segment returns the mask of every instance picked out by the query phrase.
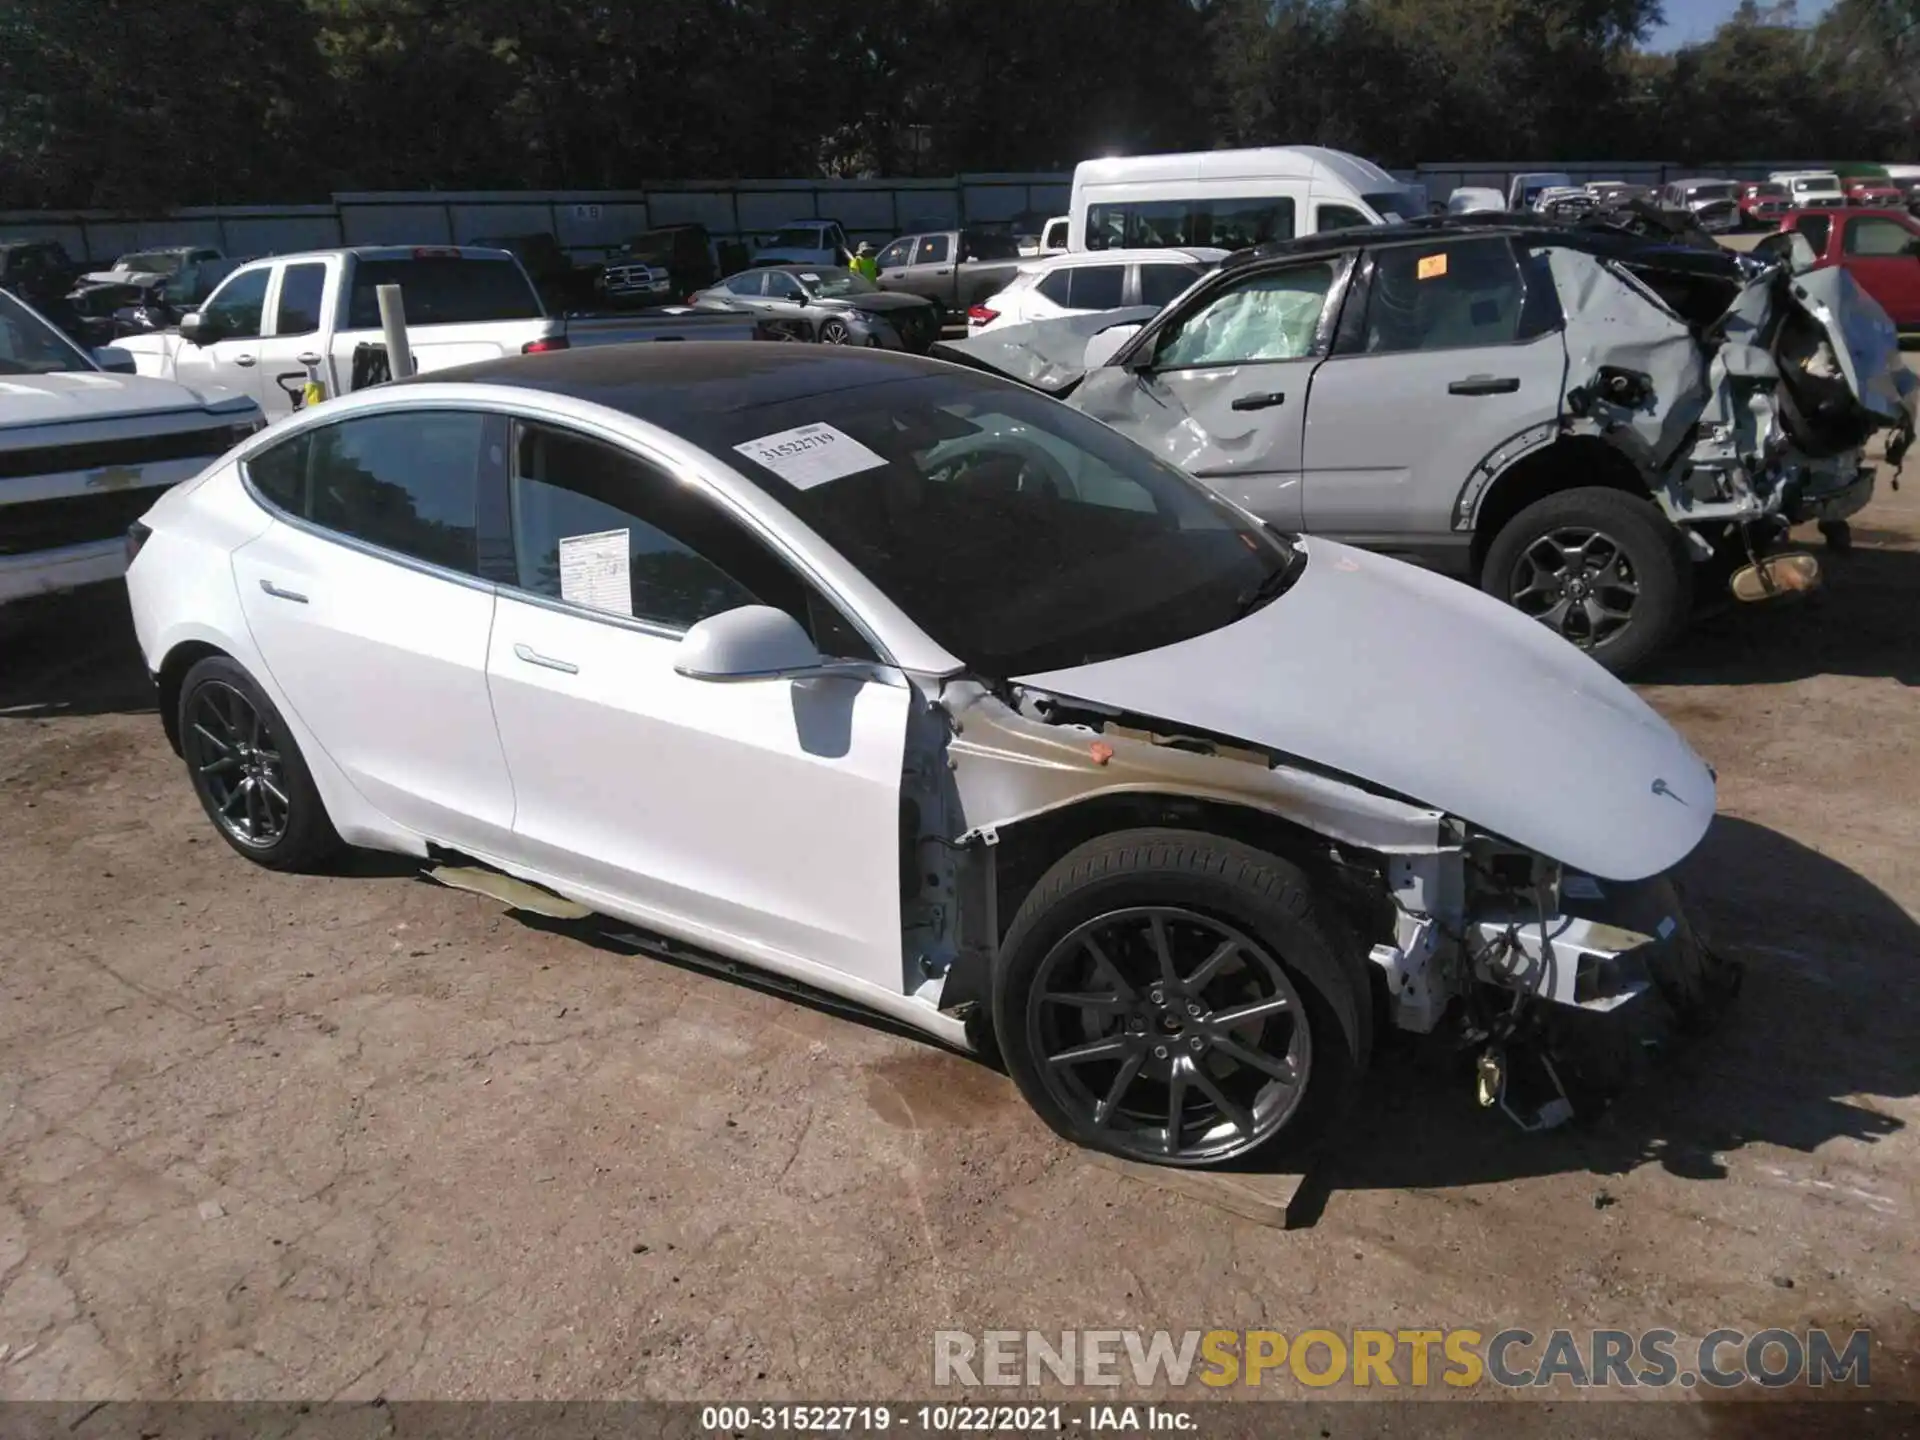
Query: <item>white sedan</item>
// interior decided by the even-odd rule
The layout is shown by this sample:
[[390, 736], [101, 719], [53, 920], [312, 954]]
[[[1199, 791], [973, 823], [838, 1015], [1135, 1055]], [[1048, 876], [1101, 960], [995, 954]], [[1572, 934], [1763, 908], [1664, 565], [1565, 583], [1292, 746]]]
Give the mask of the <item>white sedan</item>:
[[1531, 1124], [1563, 1114], [1565, 1098], [1505, 1092], [1565, 1013], [1614, 1018], [1711, 1008], [1730, 974], [1697, 940], [1662, 874], [1694, 849], [1715, 811], [1712, 773], [1654, 712], [1575, 648], [1494, 599], [1393, 560], [1275, 531], [1093, 420], [1016, 385], [916, 356], [746, 344], [604, 348], [501, 361], [369, 390], [298, 413], [163, 497], [130, 535], [132, 610], [167, 728], [210, 820], [238, 853], [274, 869], [315, 866], [343, 843], [491, 866], [697, 956], [853, 1000], [953, 1045], [998, 1053], [1040, 1115], [1066, 1137], [1138, 1159], [1199, 1166], [1302, 1145], [1323, 1131], [1355, 1089], [1377, 1028], [1470, 1027], [1488, 1095]]
[[1036, 320], [1137, 306], [1160, 308], [1175, 299], [1203, 275], [1215, 269], [1230, 252], [1218, 248], [1196, 247], [1180, 249], [1154, 248], [1077, 252], [1040, 259], [1021, 266], [1012, 282], [968, 311], [969, 335], [991, 328]]

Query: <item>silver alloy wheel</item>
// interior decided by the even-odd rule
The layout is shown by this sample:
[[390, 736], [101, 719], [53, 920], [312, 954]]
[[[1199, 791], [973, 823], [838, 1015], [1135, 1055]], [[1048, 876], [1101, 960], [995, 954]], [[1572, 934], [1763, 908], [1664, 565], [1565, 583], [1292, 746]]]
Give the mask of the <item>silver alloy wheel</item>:
[[1037, 970], [1028, 1010], [1029, 1040], [1046, 1088], [1086, 1131], [1100, 1131], [1108, 1148], [1154, 1162], [1214, 1163], [1247, 1153], [1269, 1140], [1291, 1119], [1306, 1091], [1311, 1065], [1311, 1035], [1301, 997], [1277, 959], [1261, 944], [1215, 917], [1183, 907], [1133, 907], [1103, 914], [1079, 925], [1053, 947]]
[[1629, 626], [1641, 586], [1622, 544], [1603, 532], [1584, 526], [1558, 527], [1529, 544], [1515, 563], [1509, 586], [1509, 602], [1581, 648], [1594, 649]]
[[185, 742], [189, 763], [203, 788], [217, 824], [235, 841], [248, 849], [269, 849], [286, 835], [292, 806], [277, 744], [256, 707], [241, 690], [222, 681], [209, 681], [195, 690]]
[[851, 332], [846, 322], [836, 318], [830, 318], [822, 323], [819, 333], [819, 339], [822, 344], [844, 345], [851, 341]]

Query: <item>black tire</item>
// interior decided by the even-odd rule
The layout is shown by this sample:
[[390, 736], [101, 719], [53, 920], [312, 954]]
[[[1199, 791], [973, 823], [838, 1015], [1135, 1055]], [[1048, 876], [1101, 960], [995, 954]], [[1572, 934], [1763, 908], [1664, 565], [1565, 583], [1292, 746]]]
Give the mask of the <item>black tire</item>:
[[821, 323], [818, 333], [819, 343], [833, 345], [844, 345], [850, 343], [852, 338], [851, 330], [845, 321], [837, 318], [829, 318]]
[[[1680, 535], [1650, 500], [1603, 487], [1584, 487], [1553, 494], [1525, 508], [1498, 532], [1488, 549], [1481, 573], [1481, 589], [1544, 622], [1616, 675], [1631, 673], [1676, 635], [1691, 610], [1693, 566]], [[1562, 562], [1562, 589], [1547, 589], [1551, 573], [1542, 560], [1557, 551]], [[1590, 537], [1578, 572], [1568, 547], [1583, 536]], [[1629, 586], [1612, 583], [1623, 576]], [[1624, 609], [1625, 620], [1613, 618]]]
[[[1344, 929], [1323, 922], [1307, 879], [1288, 862], [1233, 840], [1188, 830], [1142, 829], [1098, 837], [1061, 858], [1030, 891], [1007, 931], [994, 976], [992, 1003], [996, 1041], [1011, 1076], [1043, 1121], [1068, 1140], [1135, 1160], [1188, 1167], [1273, 1161], [1305, 1151], [1345, 1109], [1366, 1066], [1371, 1038], [1371, 999], [1361, 957], [1336, 941]], [[1061, 1057], [1092, 1046], [1103, 1053], [1062, 1062]], [[1264, 1014], [1232, 1023], [1230, 1017], [1252, 1006]], [[1177, 1105], [1181, 1121], [1165, 1123]]]
[[271, 869], [291, 871], [316, 868], [343, 847], [286, 721], [243, 667], [227, 656], [209, 656], [194, 664], [183, 679], [179, 695], [178, 732], [190, 779], [211, 822], [231, 847], [251, 861]]

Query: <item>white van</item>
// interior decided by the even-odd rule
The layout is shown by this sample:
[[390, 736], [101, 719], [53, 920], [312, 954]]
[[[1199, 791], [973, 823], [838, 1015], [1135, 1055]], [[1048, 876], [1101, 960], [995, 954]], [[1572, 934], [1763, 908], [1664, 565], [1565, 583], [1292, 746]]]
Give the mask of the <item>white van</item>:
[[1322, 231], [1413, 219], [1427, 212], [1425, 187], [1404, 183], [1364, 158], [1322, 147], [1298, 146], [1107, 158], [1082, 162], [1074, 170], [1068, 246], [1071, 251], [1207, 246], [1230, 250]]

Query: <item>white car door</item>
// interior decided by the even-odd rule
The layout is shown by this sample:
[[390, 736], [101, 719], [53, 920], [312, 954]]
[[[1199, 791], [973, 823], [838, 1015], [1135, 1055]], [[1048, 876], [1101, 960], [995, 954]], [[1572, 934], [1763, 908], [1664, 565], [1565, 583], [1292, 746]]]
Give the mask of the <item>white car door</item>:
[[337, 257], [290, 261], [279, 265], [269, 298], [267, 321], [258, 348], [262, 408], [270, 421], [296, 410], [295, 398], [302, 393], [311, 371], [327, 379], [322, 347], [327, 296], [335, 293], [329, 282], [330, 274], [338, 272], [341, 262]]
[[492, 716], [485, 669], [495, 594], [479, 573], [484, 522], [476, 513], [481, 468], [504, 463], [505, 421], [471, 411], [408, 410], [366, 414], [303, 432], [249, 461], [248, 480], [279, 518], [266, 532], [234, 553], [232, 568], [251, 633], [279, 695], [371, 806], [420, 836], [469, 851], [499, 850], [511, 834], [513, 795]]
[[250, 396], [265, 407], [259, 368], [260, 340], [273, 265], [269, 262], [235, 270], [199, 308], [201, 344], [180, 339], [175, 353], [174, 378], [196, 388], [220, 387]]
[[744, 528], [689, 486], [626, 451], [555, 427], [516, 426], [510, 508], [518, 586], [500, 592], [489, 660], [493, 707], [517, 799], [512, 852], [526, 867], [591, 891], [602, 907], [668, 934], [793, 972], [820, 965], [899, 994], [908, 988], [900, 926], [900, 789], [909, 696], [903, 682], [841, 678], [720, 683], [683, 678], [673, 669], [680, 634], [695, 621], [747, 603], [773, 603], [804, 619], [825, 654], [870, 658], [854, 630]]

